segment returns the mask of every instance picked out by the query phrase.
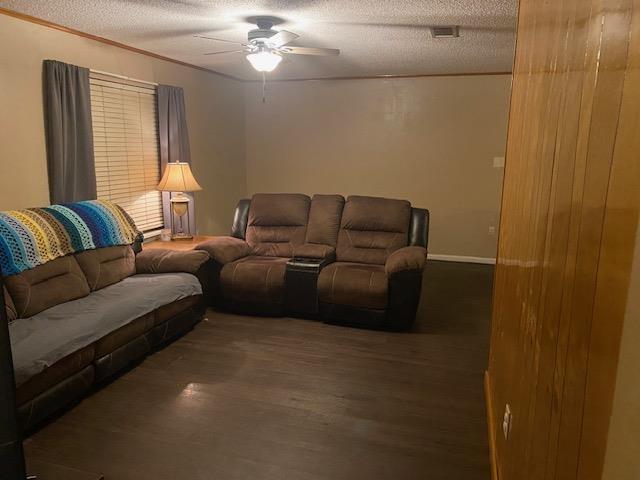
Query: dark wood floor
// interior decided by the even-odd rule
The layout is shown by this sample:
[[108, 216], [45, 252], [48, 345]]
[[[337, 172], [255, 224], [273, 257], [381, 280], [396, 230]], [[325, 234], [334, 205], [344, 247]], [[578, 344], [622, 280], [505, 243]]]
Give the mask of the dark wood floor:
[[90, 397], [28, 439], [26, 443], [27, 459], [105, 475], [105, 480], [268, 479], [316, 480], [323, 479], [407, 479], [488, 480], [489, 474], [483, 383], [488, 343], [492, 266], [430, 262], [418, 321], [414, 333], [386, 333], [331, 326], [310, 321], [284, 318], [256, 318], [212, 312], [195, 330]]

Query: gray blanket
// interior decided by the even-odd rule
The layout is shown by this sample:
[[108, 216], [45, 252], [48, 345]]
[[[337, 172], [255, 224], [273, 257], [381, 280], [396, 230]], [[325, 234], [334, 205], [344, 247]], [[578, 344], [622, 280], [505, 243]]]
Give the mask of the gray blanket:
[[27, 319], [18, 319], [9, 325], [16, 381], [19, 385], [61, 359], [77, 350], [87, 346], [111, 332], [160, 307], [184, 298], [202, 293], [201, 285], [195, 276], [185, 273], [169, 273], [170, 274], [134, 275], [116, 284], [97, 291], [84, 298], [58, 305]]

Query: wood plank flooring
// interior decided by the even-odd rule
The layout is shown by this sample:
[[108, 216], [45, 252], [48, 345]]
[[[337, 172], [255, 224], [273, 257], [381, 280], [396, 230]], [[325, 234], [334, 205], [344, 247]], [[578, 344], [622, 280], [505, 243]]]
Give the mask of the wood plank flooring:
[[24, 443], [28, 459], [103, 474], [106, 480], [244, 479], [341, 480], [377, 479], [488, 480], [489, 469], [483, 385], [483, 374], [487, 362], [492, 266], [429, 261], [417, 326], [412, 333], [385, 333], [326, 325], [308, 320], [238, 316], [209, 311], [207, 319], [181, 339], [152, 356], [33, 435]]

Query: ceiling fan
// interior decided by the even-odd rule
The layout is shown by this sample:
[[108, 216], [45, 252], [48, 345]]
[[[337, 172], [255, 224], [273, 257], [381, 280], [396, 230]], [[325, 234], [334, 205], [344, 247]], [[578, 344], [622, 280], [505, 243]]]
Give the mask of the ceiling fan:
[[246, 58], [257, 72], [271, 72], [279, 65], [284, 55], [305, 55], [336, 56], [340, 54], [340, 50], [336, 49], [302, 47], [294, 46], [287, 45], [300, 36], [284, 30], [276, 31], [272, 27], [280, 21], [276, 18], [272, 17], [256, 17], [251, 20], [259, 28], [248, 31], [248, 43], [237, 42], [200, 35], [194, 35], [194, 37], [216, 41], [241, 45], [242, 49], [206, 53], [203, 55], [214, 55], [232, 53], [247, 53]]

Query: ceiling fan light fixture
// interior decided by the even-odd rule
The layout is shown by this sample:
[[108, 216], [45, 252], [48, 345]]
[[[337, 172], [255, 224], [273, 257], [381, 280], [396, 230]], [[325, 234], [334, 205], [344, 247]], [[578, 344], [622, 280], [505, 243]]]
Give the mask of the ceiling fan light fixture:
[[260, 72], [272, 72], [279, 64], [282, 60], [282, 56], [272, 51], [263, 50], [255, 53], [251, 53], [246, 56], [247, 59], [254, 69]]

